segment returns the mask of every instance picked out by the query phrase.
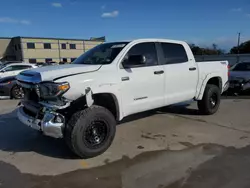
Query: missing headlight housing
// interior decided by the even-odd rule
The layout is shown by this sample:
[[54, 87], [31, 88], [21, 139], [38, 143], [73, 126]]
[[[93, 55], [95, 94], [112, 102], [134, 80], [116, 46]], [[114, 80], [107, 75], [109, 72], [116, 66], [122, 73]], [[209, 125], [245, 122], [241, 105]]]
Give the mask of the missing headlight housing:
[[70, 88], [70, 86], [68, 82], [57, 83], [51, 82], [45, 82], [40, 84], [39, 85], [39, 91], [36, 91], [39, 96], [40, 94], [40, 97], [45, 99], [58, 97], [67, 92]]

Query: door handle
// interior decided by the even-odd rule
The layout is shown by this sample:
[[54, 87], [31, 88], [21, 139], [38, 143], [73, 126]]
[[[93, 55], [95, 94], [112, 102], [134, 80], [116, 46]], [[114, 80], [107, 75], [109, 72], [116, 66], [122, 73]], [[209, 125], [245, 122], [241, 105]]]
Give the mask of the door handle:
[[193, 67], [189, 68], [189, 71], [195, 71], [196, 69], [196, 67]]
[[165, 72], [162, 70], [158, 71], [154, 71], [154, 74], [158, 75], [159, 74], [163, 74]]
[[121, 80], [124, 81], [128, 81], [129, 79], [129, 77], [122, 77]]

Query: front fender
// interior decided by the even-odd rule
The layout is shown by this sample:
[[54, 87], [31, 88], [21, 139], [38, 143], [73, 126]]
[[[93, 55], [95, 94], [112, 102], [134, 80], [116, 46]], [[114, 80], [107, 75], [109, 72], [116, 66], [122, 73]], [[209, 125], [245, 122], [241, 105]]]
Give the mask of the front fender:
[[120, 91], [119, 84], [111, 82], [107, 83], [98, 83], [93, 81], [95, 80], [84, 80], [86, 81], [68, 82], [70, 83], [70, 87], [69, 91], [64, 94], [63, 97], [70, 101], [75, 101], [81, 97], [85, 97], [86, 99], [87, 106], [90, 106], [95, 103], [92, 96], [96, 94], [103, 94], [103, 93], [112, 95], [116, 103], [116, 106], [119, 111], [119, 120], [123, 118], [123, 114], [122, 105], [121, 95]]

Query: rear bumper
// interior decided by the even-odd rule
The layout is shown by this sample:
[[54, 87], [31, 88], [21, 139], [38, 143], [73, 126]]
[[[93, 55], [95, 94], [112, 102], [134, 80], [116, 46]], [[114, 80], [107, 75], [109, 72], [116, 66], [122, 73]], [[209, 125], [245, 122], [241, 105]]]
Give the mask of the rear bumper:
[[55, 138], [61, 138], [63, 137], [64, 121], [65, 123], [64, 117], [60, 114], [53, 112], [49, 112], [49, 111], [44, 113], [43, 119], [40, 119], [30, 116], [26, 113], [25, 114], [24, 107], [22, 106], [18, 108], [17, 113], [18, 119], [24, 124], [32, 128], [33, 129], [40, 131], [45, 135], [48, 136]]

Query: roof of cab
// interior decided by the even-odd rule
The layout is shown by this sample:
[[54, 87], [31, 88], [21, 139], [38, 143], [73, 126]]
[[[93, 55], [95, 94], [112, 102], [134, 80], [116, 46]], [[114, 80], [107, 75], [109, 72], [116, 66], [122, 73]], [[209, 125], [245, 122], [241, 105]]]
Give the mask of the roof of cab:
[[114, 41], [108, 42], [106, 43], [119, 42], [130, 42], [128, 43], [133, 42], [137, 43], [144, 42], [166, 42], [173, 43], [186, 44], [186, 42], [184, 41], [177, 40], [167, 39], [151, 38], [142, 38], [142, 39], [126, 40], [118, 41]]

